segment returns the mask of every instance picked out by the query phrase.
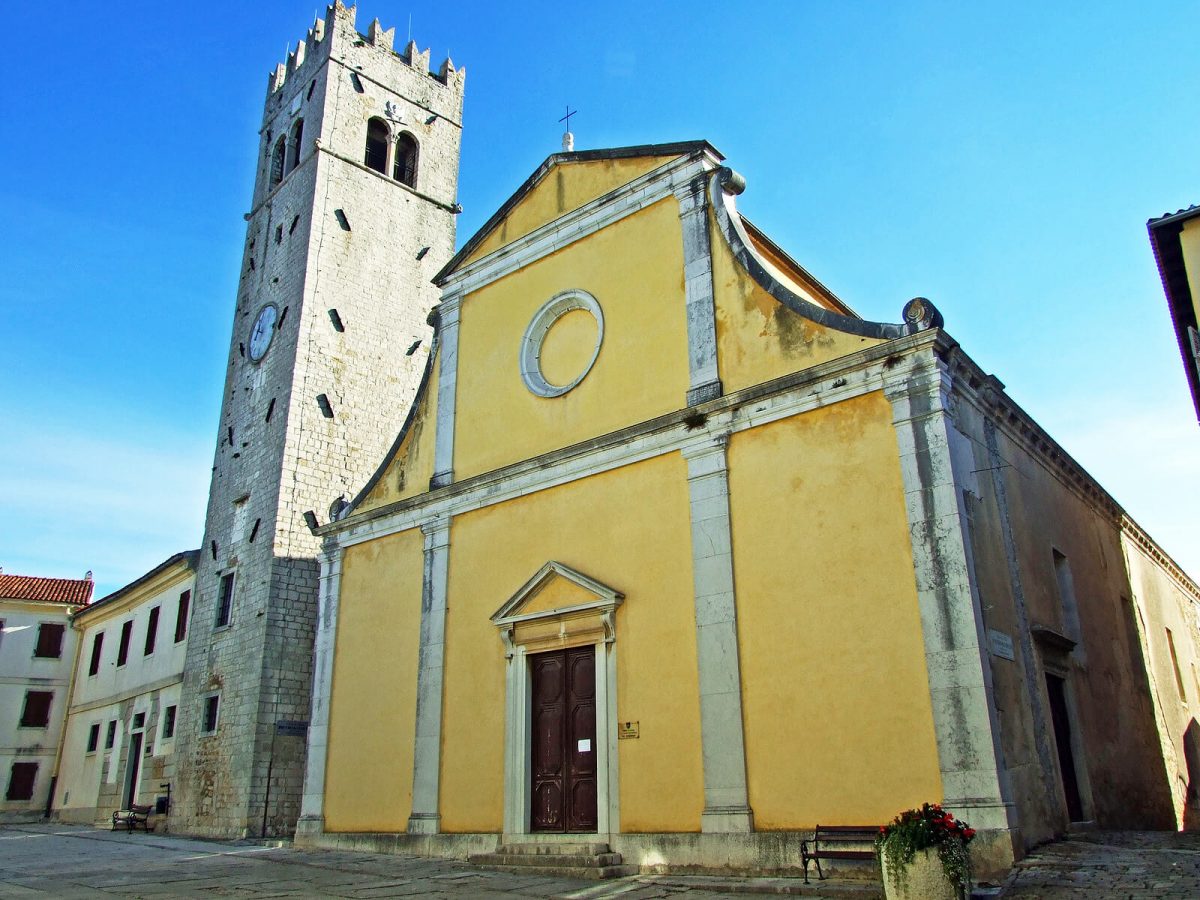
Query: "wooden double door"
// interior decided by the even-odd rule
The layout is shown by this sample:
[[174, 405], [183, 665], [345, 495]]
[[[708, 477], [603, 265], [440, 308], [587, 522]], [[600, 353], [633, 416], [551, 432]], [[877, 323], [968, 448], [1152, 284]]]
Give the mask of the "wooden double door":
[[537, 832], [595, 832], [597, 828], [597, 803], [595, 647], [588, 646], [530, 656], [532, 688], [532, 713], [531, 830]]

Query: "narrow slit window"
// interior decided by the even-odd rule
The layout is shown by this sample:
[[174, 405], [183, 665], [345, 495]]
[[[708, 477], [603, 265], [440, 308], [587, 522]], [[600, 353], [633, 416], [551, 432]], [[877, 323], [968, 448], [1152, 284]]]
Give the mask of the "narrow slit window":
[[219, 712], [219, 695], [210, 695], [204, 699], [202, 726], [202, 733], [207, 734], [215, 733], [217, 728]]
[[175, 725], [177, 710], [177, 705], [170, 705], [165, 708], [163, 717], [162, 736], [162, 740], [173, 738], [175, 730]]
[[1164, 628], [1165, 631], [1175, 679], [1178, 693], [1181, 701], [1186, 702], [1187, 700], [1184, 683], [1181, 672], [1178, 660], [1172, 632], [1169, 628]]
[[231, 572], [221, 576], [219, 587], [216, 627], [224, 627], [229, 625], [231, 620], [231, 612], [234, 590], [235, 574]]
[[87, 753], [93, 753], [98, 749], [99, 741], [100, 723], [94, 723], [90, 726], [87, 744]]

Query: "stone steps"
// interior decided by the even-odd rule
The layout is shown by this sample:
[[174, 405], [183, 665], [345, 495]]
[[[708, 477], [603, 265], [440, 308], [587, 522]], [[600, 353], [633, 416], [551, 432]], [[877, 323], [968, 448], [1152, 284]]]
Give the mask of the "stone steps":
[[623, 865], [622, 855], [612, 852], [608, 844], [587, 842], [548, 842], [546, 843], [512, 844], [500, 845], [495, 852], [469, 855], [468, 861], [474, 865], [511, 874], [536, 874], [556, 877], [594, 880], [621, 877], [637, 874], [637, 867]]

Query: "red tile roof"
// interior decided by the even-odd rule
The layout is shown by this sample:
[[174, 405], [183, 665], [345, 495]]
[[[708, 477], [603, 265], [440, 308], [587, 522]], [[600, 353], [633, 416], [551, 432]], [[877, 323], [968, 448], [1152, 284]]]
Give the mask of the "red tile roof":
[[72, 605], [86, 605], [91, 597], [94, 585], [89, 573], [87, 579], [77, 579], [50, 578], [4, 574], [0, 573], [0, 598], [7, 599], [57, 602]]

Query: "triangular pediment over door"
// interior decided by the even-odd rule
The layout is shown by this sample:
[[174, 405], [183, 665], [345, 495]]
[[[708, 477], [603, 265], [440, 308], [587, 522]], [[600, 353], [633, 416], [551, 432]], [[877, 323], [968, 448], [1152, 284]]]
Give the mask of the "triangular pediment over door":
[[614, 638], [613, 614], [624, 599], [623, 593], [560, 562], [549, 561], [500, 607], [490, 619], [499, 627], [506, 645], [510, 650], [515, 645], [522, 645], [527, 652], [599, 642], [611, 643]]

